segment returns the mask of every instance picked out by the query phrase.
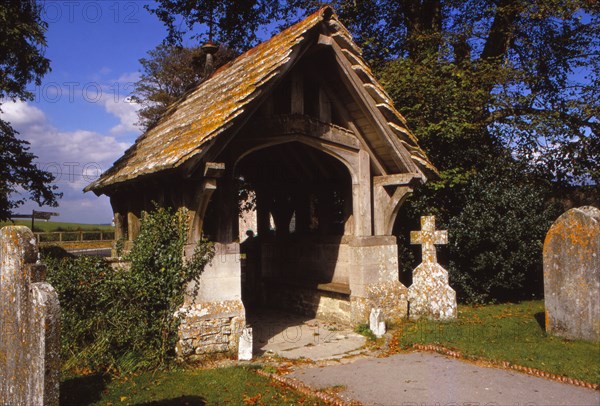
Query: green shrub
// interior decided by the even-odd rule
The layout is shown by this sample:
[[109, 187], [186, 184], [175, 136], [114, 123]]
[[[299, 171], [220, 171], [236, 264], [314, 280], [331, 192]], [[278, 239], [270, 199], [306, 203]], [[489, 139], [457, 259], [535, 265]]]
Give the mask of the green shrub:
[[116, 348], [110, 349], [111, 341], [116, 332], [111, 323], [113, 319], [119, 320], [122, 316], [112, 303], [117, 304], [118, 298], [113, 295], [114, 280], [118, 275], [102, 258], [81, 256], [72, 258], [67, 257], [59, 259], [45, 256], [44, 261], [48, 265], [47, 279], [58, 292], [61, 308], [61, 356], [65, 369], [90, 369], [95, 371], [109, 366], [115, 363], [114, 358], [119, 356]]
[[61, 303], [62, 321], [62, 351], [63, 365], [66, 370], [125, 373], [137, 370], [163, 367], [174, 359], [174, 347], [176, 342], [178, 322], [173, 315], [182, 302], [186, 283], [199, 276], [204, 266], [213, 257], [212, 245], [204, 240], [197, 245], [193, 258], [186, 262], [182, 256], [187, 237], [187, 213], [157, 207], [152, 213], [145, 213], [142, 219], [140, 233], [128, 258], [131, 262], [130, 269], [115, 270], [102, 258], [84, 257], [56, 259], [50, 256], [44, 257], [48, 267], [48, 279], [58, 292]]
[[44, 258], [52, 258], [54, 259], [71, 258], [75, 255], [71, 254], [62, 247], [55, 245], [49, 245], [47, 246], [41, 246], [39, 249], [40, 255]]
[[354, 330], [357, 334], [363, 335], [365, 337], [370, 341], [375, 341], [377, 338], [370, 328], [368, 324], [362, 323], [356, 326]]
[[402, 282], [410, 286], [412, 271], [421, 260], [421, 246], [410, 244], [409, 231], [420, 229], [419, 218], [423, 215], [436, 215], [436, 228], [448, 230], [449, 244], [438, 246], [438, 260], [449, 270], [450, 282], [461, 302], [478, 303], [513, 301], [540, 298], [543, 294], [542, 263], [542, 247], [545, 234], [559, 213], [554, 205], [549, 204], [550, 188], [547, 183], [529, 174], [516, 163], [510, 160], [490, 157], [487, 166], [471, 173], [459, 182], [448, 181], [443, 175], [441, 181], [428, 184], [416, 192], [400, 211], [396, 232], [399, 237], [399, 261], [401, 265]]

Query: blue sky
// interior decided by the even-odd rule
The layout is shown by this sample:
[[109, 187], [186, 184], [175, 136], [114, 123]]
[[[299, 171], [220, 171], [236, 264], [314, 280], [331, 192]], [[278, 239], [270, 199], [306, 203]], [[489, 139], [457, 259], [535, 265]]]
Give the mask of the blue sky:
[[[167, 32], [160, 21], [143, 8], [145, 2], [124, 0], [86, 1], [47, 1], [42, 2], [44, 8], [41, 16], [48, 22], [46, 55], [51, 61], [52, 71], [44, 77], [40, 87], [30, 86], [36, 96], [33, 101], [2, 104], [3, 116], [20, 133], [19, 137], [31, 142], [31, 152], [38, 156], [37, 165], [55, 174], [56, 184], [64, 195], [58, 208], [44, 208], [61, 214], [54, 220], [93, 223], [109, 223], [113, 217], [107, 197], [97, 197], [92, 193], [83, 194], [82, 189], [102, 171], [106, 170], [141, 133], [135, 125], [137, 106], [128, 100], [132, 86], [139, 76], [139, 59], [163, 40]], [[33, 202], [15, 211], [25, 214], [38, 207]]]

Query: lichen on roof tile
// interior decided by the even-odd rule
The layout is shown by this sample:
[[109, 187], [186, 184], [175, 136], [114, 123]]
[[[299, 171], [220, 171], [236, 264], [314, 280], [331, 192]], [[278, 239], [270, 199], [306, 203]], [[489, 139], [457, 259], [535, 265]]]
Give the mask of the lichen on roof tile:
[[[396, 118], [389, 124], [398, 127], [405, 124], [405, 120], [394, 108], [389, 97], [373, 76], [370, 69], [362, 57], [360, 49], [352, 41], [350, 33], [337, 19], [330, 7], [326, 6], [310, 16], [250, 50], [220, 68], [208, 79], [167, 110], [159, 122], [136, 140], [134, 144], [97, 180], [86, 187], [85, 191], [98, 191], [112, 185], [131, 180], [137, 177], [179, 167], [202, 150], [203, 145], [223, 133], [233, 125], [236, 119], [246, 112], [252, 103], [292, 59], [294, 51], [303, 44], [309, 32], [323, 20], [325, 13], [333, 13], [328, 25], [335, 31], [333, 35], [344, 50], [345, 55], [359, 74], [365, 85], [370, 86], [374, 99], [374, 104], [386, 104], [385, 110]], [[395, 128], [395, 134], [405, 134], [413, 155], [417, 155], [419, 164], [426, 162], [426, 166], [434, 169], [408, 129], [401, 131]]]

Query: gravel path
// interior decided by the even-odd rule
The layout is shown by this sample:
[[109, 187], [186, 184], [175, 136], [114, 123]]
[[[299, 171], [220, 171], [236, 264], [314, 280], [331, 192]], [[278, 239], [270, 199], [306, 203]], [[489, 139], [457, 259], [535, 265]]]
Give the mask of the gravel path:
[[567, 384], [547, 380], [511, 371], [482, 367], [435, 354], [423, 353], [410, 353], [391, 356], [387, 358], [363, 358], [351, 363], [321, 367], [302, 367], [288, 376], [299, 380], [316, 389], [340, 385], [346, 389], [338, 394], [341, 398], [357, 400], [366, 405], [399, 405], [412, 406], [431, 405], [448, 406], [503, 405], [520, 406], [565, 405], [569, 406], [600, 405], [600, 392]]

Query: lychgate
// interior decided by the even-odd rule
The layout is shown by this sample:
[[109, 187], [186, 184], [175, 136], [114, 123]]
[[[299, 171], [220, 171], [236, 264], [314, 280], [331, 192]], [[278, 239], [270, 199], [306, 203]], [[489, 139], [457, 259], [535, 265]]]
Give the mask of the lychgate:
[[[204, 272], [194, 295], [188, 295], [182, 313], [179, 351], [182, 356], [201, 356], [207, 353], [235, 350], [248, 312], [256, 306], [267, 306], [355, 323], [367, 321], [372, 308], [381, 309], [386, 320], [406, 317], [408, 292], [398, 279], [397, 244], [392, 232], [398, 209], [409, 194], [437, 173], [380, 84], [375, 79], [350, 35], [328, 6], [249, 51], [223, 67], [176, 104], [97, 180], [85, 189], [109, 196], [114, 212], [117, 237], [132, 241], [138, 233], [141, 212], [152, 208], [153, 200], [161, 205], [190, 210], [190, 249], [203, 235], [216, 243], [217, 255]], [[257, 229], [245, 244], [243, 261], [240, 257], [238, 221], [240, 189], [255, 197]]]

